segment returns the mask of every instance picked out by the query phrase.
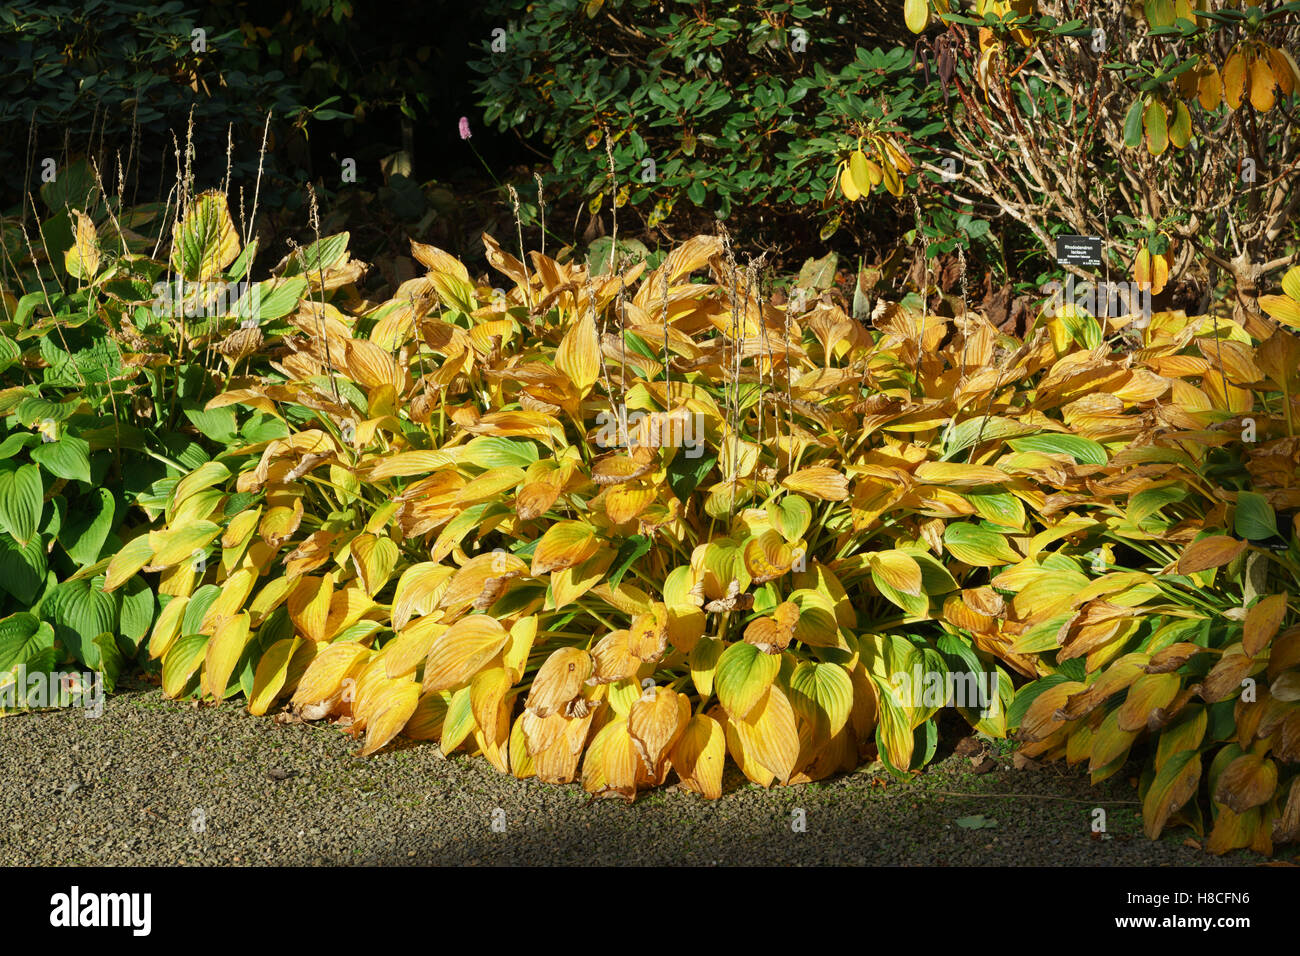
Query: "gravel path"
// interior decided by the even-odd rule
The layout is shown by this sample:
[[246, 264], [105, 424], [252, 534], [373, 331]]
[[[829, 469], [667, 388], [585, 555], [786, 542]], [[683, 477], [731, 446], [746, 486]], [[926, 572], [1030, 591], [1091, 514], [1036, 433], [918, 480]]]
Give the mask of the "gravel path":
[[[952, 753], [908, 784], [869, 768], [823, 783], [764, 791], [737, 777], [716, 803], [677, 791], [650, 792], [629, 806], [615, 800], [590, 801], [578, 786], [558, 787], [502, 776], [479, 757], [441, 758], [432, 744], [406, 745], [363, 760], [353, 757], [357, 744], [334, 727], [285, 724], [247, 715], [238, 702], [202, 707], [164, 700], [157, 688], [135, 688], [108, 698], [102, 718], [88, 719], [75, 709], [0, 719], [0, 865], [676, 864], [1065, 865], [1252, 865], [1261, 859], [1243, 851], [1218, 859], [1183, 843], [1191, 833], [1184, 829], [1153, 844], [1141, 834], [1134, 789], [1123, 779], [1092, 789], [1084, 776], [1055, 767], [1015, 771], [1004, 756], [990, 773], [972, 774], [970, 758]], [[1109, 839], [1091, 834], [1092, 809], [1107, 808]], [[974, 829], [955, 821], [979, 815], [996, 824]], [[807, 829], [797, 833], [791, 824], [802, 817]]]

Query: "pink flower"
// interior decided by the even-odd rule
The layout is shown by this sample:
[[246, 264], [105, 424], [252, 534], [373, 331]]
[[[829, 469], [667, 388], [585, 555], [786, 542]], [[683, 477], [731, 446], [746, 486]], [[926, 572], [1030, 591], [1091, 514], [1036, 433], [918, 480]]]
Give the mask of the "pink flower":
[[468, 118], [463, 116], [459, 119], [459, 135], [462, 140], [467, 140], [471, 138], [471, 132]]

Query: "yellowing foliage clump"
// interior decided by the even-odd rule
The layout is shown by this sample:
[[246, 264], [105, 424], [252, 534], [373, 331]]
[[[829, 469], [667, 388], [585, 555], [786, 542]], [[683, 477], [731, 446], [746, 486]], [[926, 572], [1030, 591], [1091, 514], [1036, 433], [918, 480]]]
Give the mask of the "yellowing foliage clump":
[[[982, 733], [1018, 736], [1028, 754], [1087, 762], [1096, 780], [1116, 773], [1140, 742], [1152, 752], [1142, 790], [1152, 835], [1173, 820], [1211, 829], [1215, 850], [1295, 837], [1294, 730], [1300, 726], [1294, 523], [1267, 521], [1300, 507], [1294, 412], [1300, 385], [1300, 339], [1259, 315], [1245, 325], [1180, 312], [1098, 319], [1077, 308], [1040, 317], [1023, 340], [1001, 333], [979, 314], [935, 315], [905, 304], [882, 304], [869, 327], [822, 301], [801, 314], [773, 304], [715, 237], [694, 237], [655, 264], [622, 262], [605, 275], [534, 252], [525, 264], [485, 236], [488, 259], [509, 286], [503, 297], [444, 251], [412, 243], [425, 271], [384, 303], [300, 301], [266, 374], [238, 377], [209, 405], [265, 418], [276, 437], [231, 448], [175, 485], [158, 529], [126, 546], [107, 566], [110, 588], [142, 566], [158, 570], [167, 601], [148, 643], [169, 695], [244, 696], [254, 714], [287, 705], [306, 719], [339, 719], [370, 754], [402, 735], [480, 754], [502, 772], [624, 797], [670, 781], [712, 799], [722, 794], [727, 763], [761, 786], [812, 781], [878, 757], [899, 775], [923, 765], [936, 749], [935, 713], [952, 704]], [[1295, 275], [1265, 304], [1287, 325], [1295, 321]], [[1209, 793], [1214, 818], [1200, 817], [1199, 791]]]

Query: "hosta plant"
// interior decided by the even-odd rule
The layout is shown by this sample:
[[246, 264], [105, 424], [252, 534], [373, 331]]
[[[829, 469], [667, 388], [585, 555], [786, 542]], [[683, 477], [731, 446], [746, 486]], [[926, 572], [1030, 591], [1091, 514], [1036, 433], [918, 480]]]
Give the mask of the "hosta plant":
[[[1083, 574], [1083, 499], [1090, 482], [1158, 410], [1170, 383], [1106, 352], [1099, 323], [1078, 315], [1045, 321], [1023, 342], [1004, 337], [976, 315], [947, 320], [902, 303], [883, 310], [869, 330], [826, 303], [798, 315], [771, 306], [718, 240], [699, 237], [672, 251], [653, 272], [640, 263], [601, 275], [533, 253], [527, 266], [486, 238], [489, 260], [513, 285], [503, 297], [437, 248], [413, 245], [427, 271], [386, 302], [346, 311], [304, 302], [270, 375], [238, 378], [208, 405], [280, 423], [281, 435], [232, 447], [174, 485], [157, 528], [125, 545], [106, 567], [110, 593], [139, 570], [159, 572], [164, 605], [148, 642], [168, 695], [244, 696], [255, 714], [286, 704], [307, 718], [339, 717], [372, 754], [399, 734], [480, 752], [502, 771], [624, 796], [669, 779], [709, 796], [719, 795], [725, 757], [760, 785], [817, 779], [876, 754], [898, 774], [924, 764], [936, 747], [935, 713], [952, 700], [981, 731], [1005, 734], [1014, 671], [1030, 679], [1053, 669], [1031, 650]], [[984, 675], [987, 692], [958, 699], [954, 683]], [[1095, 382], [1107, 382], [1105, 410], [1096, 409]], [[1022, 574], [1010, 591], [999, 582], [1012, 567]]]
[[[1013, 710], [1024, 752], [1086, 764], [1095, 782], [1119, 772], [1133, 755], [1143, 760], [1139, 786], [1146, 832], [1153, 838], [1174, 822], [1193, 826], [1214, 853], [1248, 846], [1263, 853], [1300, 835], [1300, 630], [1300, 442], [1295, 428], [1300, 392], [1300, 337], [1255, 315], [1246, 327], [1223, 320], [1164, 313], [1155, 317], [1128, 363], [1168, 390], [1164, 404], [1130, 426], [1143, 434], [1143, 443], [1121, 451], [1074, 498], [1086, 515], [1077, 526], [1093, 559], [1072, 574], [1071, 591], [1038, 635], [1015, 648], [1036, 656], [1052, 673], [1021, 691]], [[1115, 428], [1117, 408], [1104, 378], [1090, 403], [1088, 428]], [[993, 585], [1018, 590], [1028, 569], [1012, 566]], [[1281, 318], [1289, 298], [1269, 296]]]

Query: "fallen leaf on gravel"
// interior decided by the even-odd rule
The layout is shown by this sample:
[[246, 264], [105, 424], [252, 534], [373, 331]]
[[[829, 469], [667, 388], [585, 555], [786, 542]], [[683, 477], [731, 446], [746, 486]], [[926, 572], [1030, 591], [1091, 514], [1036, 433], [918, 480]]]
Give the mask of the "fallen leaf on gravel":
[[1041, 768], [1041, 763], [1031, 758], [1024, 756], [1017, 751], [1013, 756], [1013, 766], [1018, 770], [1023, 770], [1028, 769], [1032, 770]]
[[984, 774], [997, 769], [997, 761], [986, 755], [982, 757], [974, 756], [969, 758], [973, 768], [973, 772], [977, 774]]
[[981, 814], [977, 814], [958, 818], [955, 821], [959, 827], [970, 829], [992, 828], [998, 825], [996, 819], [989, 819]]

